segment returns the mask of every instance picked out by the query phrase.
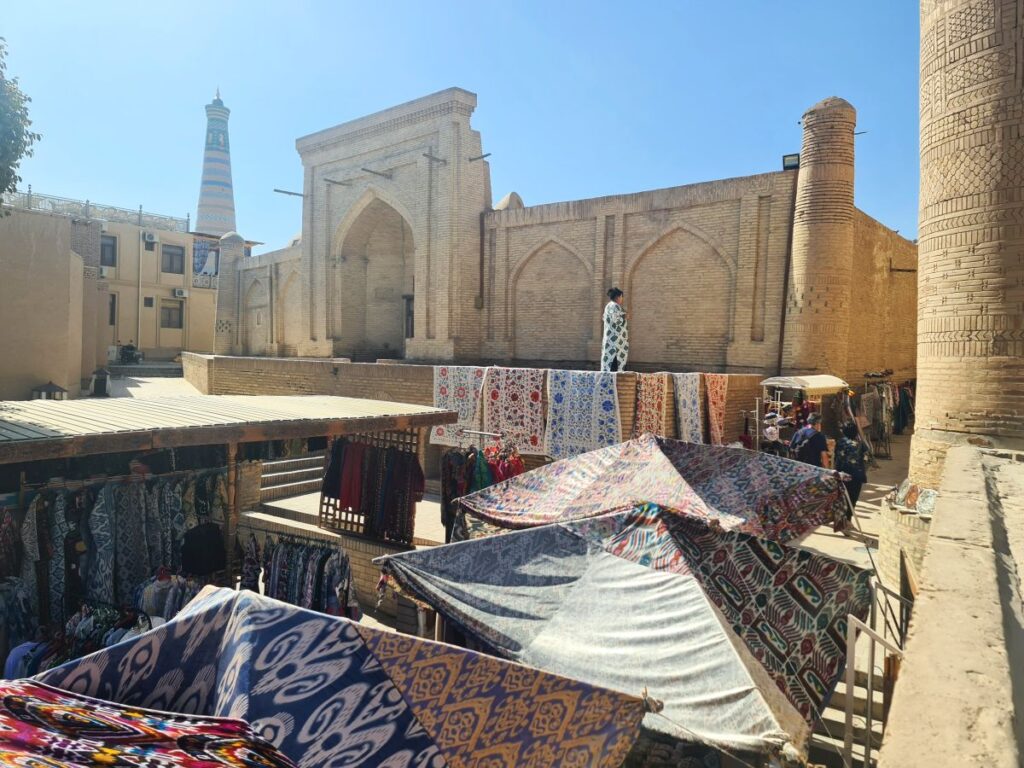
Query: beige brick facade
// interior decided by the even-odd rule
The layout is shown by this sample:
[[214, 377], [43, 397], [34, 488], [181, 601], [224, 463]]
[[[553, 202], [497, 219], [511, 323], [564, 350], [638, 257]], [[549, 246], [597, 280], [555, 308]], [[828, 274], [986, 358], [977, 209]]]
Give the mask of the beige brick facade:
[[479, 135], [470, 124], [476, 96], [455, 87], [297, 140], [305, 172], [302, 237], [289, 248], [238, 262], [235, 289], [221, 275], [222, 327], [233, 327], [233, 345], [216, 347], [224, 354], [505, 362], [590, 368], [599, 360], [601, 313], [610, 285], [623, 287], [631, 317], [631, 366], [643, 370], [697, 370], [771, 375], [779, 370], [826, 371], [857, 380], [864, 371], [892, 367], [904, 378], [914, 377], [914, 279], [890, 268], [916, 268], [915, 246], [853, 207], [853, 109], [840, 99], [827, 99], [805, 115], [803, 168], [638, 193], [526, 207], [514, 192], [492, 208], [489, 171]]
[[1024, 4], [1021, 0], [923, 0], [921, 7], [921, 136], [920, 251], [918, 335], [919, 393], [910, 477], [925, 484], [937, 482], [946, 446], [962, 442], [1024, 446], [1024, 95], [1024, 27], [1021, 23]]

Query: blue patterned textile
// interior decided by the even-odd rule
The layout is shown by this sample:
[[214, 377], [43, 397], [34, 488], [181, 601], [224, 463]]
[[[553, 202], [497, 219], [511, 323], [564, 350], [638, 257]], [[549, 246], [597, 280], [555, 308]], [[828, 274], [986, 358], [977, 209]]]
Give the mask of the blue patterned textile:
[[136, 638], [43, 673], [34, 679], [65, 690], [129, 705], [174, 712], [243, 719], [299, 766], [426, 768], [453, 766], [619, 766], [637, 737], [644, 707], [641, 699], [442, 644], [363, 627], [345, 619], [318, 614], [251, 593], [208, 587], [171, 621]]
[[620, 419], [615, 374], [610, 372], [550, 370], [548, 374], [548, 428], [546, 436], [546, 453], [555, 458], [567, 458], [621, 442]]

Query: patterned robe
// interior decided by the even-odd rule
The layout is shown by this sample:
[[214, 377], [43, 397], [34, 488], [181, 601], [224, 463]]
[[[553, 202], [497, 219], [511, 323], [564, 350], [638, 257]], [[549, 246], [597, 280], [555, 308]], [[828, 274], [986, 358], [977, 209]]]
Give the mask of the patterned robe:
[[601, 366], [601, 371], [611, 371], [613, 361], [618, 360], [617, 370], [621, 371], [626, 364], [629, 348], [627, 323], [625, 310], [618, 304], [610, 300], [604, 309], [603, 320], [604, 325]]

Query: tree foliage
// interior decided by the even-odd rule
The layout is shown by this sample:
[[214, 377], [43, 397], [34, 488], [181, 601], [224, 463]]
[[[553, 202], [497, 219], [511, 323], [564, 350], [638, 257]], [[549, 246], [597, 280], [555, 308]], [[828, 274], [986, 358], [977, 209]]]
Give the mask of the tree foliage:
[[0, 36], [0, 194], [14, 192], [21, 179], [17, 172], [22, 159], [33, 154], [32, 146], [41, 136], [30, 130], [32, 124], [28, 112], [28, 105], [31, 99], [20, 90], [17, 77], [8, 79], [6, 75], [7, 46], [5, 39]]

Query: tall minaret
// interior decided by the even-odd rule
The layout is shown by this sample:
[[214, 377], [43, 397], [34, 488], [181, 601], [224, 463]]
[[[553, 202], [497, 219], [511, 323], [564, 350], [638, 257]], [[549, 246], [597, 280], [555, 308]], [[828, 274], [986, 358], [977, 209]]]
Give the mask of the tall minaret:
[[235, 231], [235, 214], [228, 134], [228, 119], [230, 111], [221, 100], [218, 87], [214, 100], [204, 108], [208, 117], [202, 177], [195, 230], [199, 233], [218, 236]]

